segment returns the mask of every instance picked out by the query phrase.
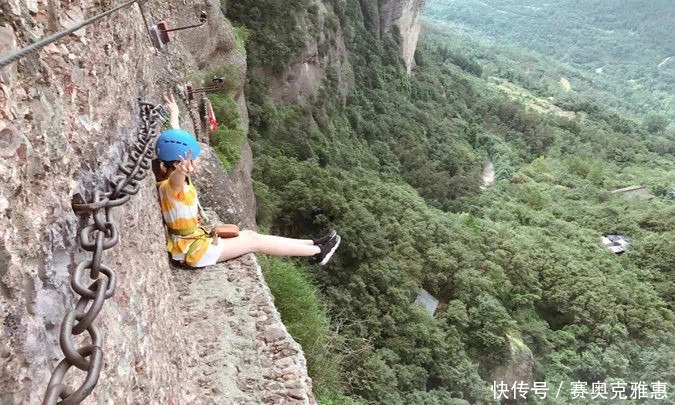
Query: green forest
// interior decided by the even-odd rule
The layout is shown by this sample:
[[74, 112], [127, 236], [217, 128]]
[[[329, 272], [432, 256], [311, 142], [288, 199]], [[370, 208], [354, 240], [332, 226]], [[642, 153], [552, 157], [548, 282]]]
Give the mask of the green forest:
[[[672, 2], [667, 0], [584, 1], [574, 0], [543, 2], [532, 0], [428, 0], [425, 9], [426, 18], [442, 23], [455, 33], [464, 33], [469, 42], [477, 41], [487, 45], [473, 56], [486, 62], [505, 56], [494, 68], [512, 70], [508, 78], [537, 88], [544, 94], [555, 97], [564, 104], [590, 100], [638, 118], [651, 114], [667, 117], [675, 116], [675, 44], [672, 33], [675, 22], [675, 8]], [[563, 76], [570, 82], [571, 90], [563, 94], [558, 82]], [[501, 71], [500, 77], [510, 73]]]
[[[529, 31], [512, 29], [509, 14], [488, 12], [496, 1], [428, 1], [412, 75], [408, 75], [400, 55], [401, 38], [396, 28], [380, 38], [371, 31], [365, 9], [379, 5], [376, 0], [293, 0], [285, 2], [245, 0], [224, 5], [228, 19], [245, 35], [249, 66], [283, 70], [323, 28], [343, 33], [354, 78], [346, 99], [340, 94], [338, 72], [329, 65], [325, 79], [306, 103], [280, 106], [271, 101], [269, 81], [249, 73], [246, 92], [250, 121], [249, 139], [255, 156], [254, 179], [260, 229], [287, 236], [308, 238], [335, 228], [344, 239], [328, 267], [307, 266], [291, 259], [261, 258], [265, 275], [286, 325], [305, 351], [318, 402], [323, 405], [378, 404], [497, 404], [492, 387], [494, 371], [513, 362], [515, 352], [533, 354], [532, 381], [547, 382], [553, 392], [560, 382], [617, 382], [667, 382], [672, 399], [675, 370], [675, 135], [668, 119], [673, 116], [674, 62], [657, 71], [658, 55], [675, 55], [665, 30], [669, 25], [665, 2], [628, 1], [622, 10], [611, 10], [594, 3], [564, 1], [577, 14], [543, 12], [527, 2], [499, 1], [507, 12], [531, 12]], [[604, 30], [633, 30], [640, 53], [608, 47], [608, 38], [586, 30], [594, 27]], [[529, 395], [522, 404], [592, 404], [598, 399], [573, 399], [568, 388], [558, 398]], [[625, 254], [615, 255], [600, 242], [605, 234], [627, 235], [633, 240]], [[441, 302], [433, 317], [413, 303], [421, 287]], [[565, 20], [575, 28], [564, 42], [552, 43], [552, 21]], [[618, 77], [625, 81], [648, 58], [653, 66], [640, 72], [640, 86], [618, 91]], [[635, 185], [644, 186], [654, 197], [650, 202], [611, 191]], [[616, 61], [625, 58], [624, 70], [596, 78], [593, 69]], [[495, 186], [483, 188], [482, 171], [489, 160], [494, 164]], [[573, 90], [566, 92], [559, 78], [566, 76]], [[649, 21], [641, 16], [651, 13], [661, 17]], [[643, 14], [631, 14], [628, 7], [639, 8]], [[659, 400], [640, 400], [644, 403], [667, 403]]]

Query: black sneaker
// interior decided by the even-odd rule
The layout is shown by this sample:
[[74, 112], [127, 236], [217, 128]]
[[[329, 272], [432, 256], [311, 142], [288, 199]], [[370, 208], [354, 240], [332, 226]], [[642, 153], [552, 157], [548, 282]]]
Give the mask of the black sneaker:
[[320, 237], [316, 239], [312, 239], [314, 245], [321, 245], [326, 243], [330, 240], [334, 238], [337, 234], [335, 230], [331, 230], [327, 235]]
[[319, 245], [320, 249], [320, 253], [314, 256], [319, 265], [325, 265], [330, 259], [339, 246], [341, 241], [341, 237], [339, 235], [335, 235], [335, 237], [329, 240], [325, 244]]

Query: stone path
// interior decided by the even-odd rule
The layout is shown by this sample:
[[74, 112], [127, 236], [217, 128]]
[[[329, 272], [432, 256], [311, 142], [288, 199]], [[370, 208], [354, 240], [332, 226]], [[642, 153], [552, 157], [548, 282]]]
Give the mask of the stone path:
[[196, 404], [316, 404], [311, 392], [311, 380], [307, 375], [305, 359], [300, 347], [288, 334], [277, 312], [255, 256], [250, 254], [206, 269], [195, 270], [174, 268], [173, 272], [180, 299], [179, 305], [184, 317], [182, 321], [186, 335], [192, 337], [192, 348], [195, 355], [185, 367], [190, 367], [197, 376], [201, 392], [196, 394]]

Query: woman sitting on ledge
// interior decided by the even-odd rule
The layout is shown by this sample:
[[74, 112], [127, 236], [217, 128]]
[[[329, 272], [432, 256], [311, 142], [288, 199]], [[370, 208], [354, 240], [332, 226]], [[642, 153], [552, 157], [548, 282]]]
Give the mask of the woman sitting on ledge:
[[260, 234], [250, 230], [242, 230], [237, 236], [222, 238], [209, 234], [200, 225], [198, 196], [189, 176], [198, 173], [199, 144], [191, 134], [178, 128], [178, 108], [171, 94], [169, 98], [165, 97], [166, 105], [169, 111], [172, 129], [163, 132], [159, 137], [156, 144], [156, 152], [158, 159], [162, 162], [163, 180], [158, 182], [159, 196], [163, 219], [167, 228], [167, 249], [174, 260], [182, 262], [192, 267], [203, 267], [238, 257], [247, 253], [259, 253], [286, 256], [305, 256], [312, 257], [321, 265], [326, 264], [340, 244], [340, 237], [334, 231], [318, 239], [296, 239]]

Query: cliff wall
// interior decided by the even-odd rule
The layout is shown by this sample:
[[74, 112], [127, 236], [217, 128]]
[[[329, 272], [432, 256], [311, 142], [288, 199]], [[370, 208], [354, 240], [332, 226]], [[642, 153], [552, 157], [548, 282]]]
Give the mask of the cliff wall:
[[421, 26], [421, 15], [425, 4], [425, 0], [379, 0], [375, 2], [371, 0], [361, 0], [361, 6], [365, 21], [367, 25], [372, 32], [377, 33], [380, 37], [391, 30], [394, 26], [398, 28], [402, 39], [401, 48], [401, 56], [405, 63], [408, 72], [409, 74], [414, 66], [414, 55], [418, 39]]
[[[252, 74], [265, 77], [270, 80], [270, 93], [275, 102], [281, 105], [306, 102], [309, 95], [313, 94], [318, 85], [326, 78], [328, 68], [332, 67], [335, 71], [339, 91], [344, 100], [346, 97], [353, 80], [342, 28], [334, 15], [334, 11], [330, 6], [319, 0], [315, 0], [312, 5], [316, 10], [317, 17], [315, 23], [310, 22], [308, 15], [298, 15], [297, 18], [307, 36], [305, 47], [298, 56], [294, 57], [287, 67], [280, 71], [265, 67], [260, 67], [253, 70]], [[315, 36], [309, 33], [315, 31]], [[309, 29], [312, 24], [316, 26]]]
[[[69, 277], [77, 263], [91, 255], [78, 248], [77, 237], [81, 223], [70, 207], [72, 195], [103, 186], [126, 158], [138, 124], [137, 98], [157, 103], [161, 93], [172, 87], [179, 94], [185, 80], [195, 81], [214, 68], [226, 65], [236, 76], [235, 95], [245, 126], [247, 122], [243, 88], [246, 70], [245, 55], [237, 51], [234, 36], [216, 1], [208, 0], [193, 7], [180, 2], [150, 0], [143, 3], [150, 24], [166, 18], [172, 28], [196, 22], [201, 8], [210, 13], [207, 25], [173, 35], [168, 53], [158, 53], [151, 45], [137, 4], [114, 14], [0, 70], [0, 347], [0, 404], [40, 404], [51, 372], [62, 356], [58, 341], [62, 316], [75, 304]], [[103, 260], [117, 275], [116, 295], [107, 300], [96, 321], [103, 338], [104, 365], [96, 388], [85, 403], [152, 404], [227, 403], [228, 398], [244, 398], [249, 404], [286, 398], [292, 403], [309, 403], [313, 401], [302, 354], [270, 307], [272, 300], [253, 257], [220, 266], [221, 280], [235, 274], [241, 284], [229, 288], [259, 297], [244, 309], [226, 312], [209, 322], [211, 314], [203, 311], [201, 299], [218, 292], [222, 285], [206, 283], [196, 295], [187, 290], [190, 274], [170, 267], [164, 249], [164, 233], [153, 179], [149, 176], [141, 184], [140, 191], [126, 204], [111, 211], [121, 235], [119, 244], [103, 254]], [[66, 3], [43, 0], [11, 0], [0, 3], [0, 51], [3, 55], [112, 7], [112, 1], [74, 0]], [[218, 189], [210, 186], [208, 175], [199, 187], [204, 199], [223, 219], [253, 228], [255, 208], [250, 177], [252, 161], [249, 146], [244, 144], [241, 161], [231, 174], [224, 173], [213, 154], [206, 165], [212, 179], [218, 179]], [[209, 352], [231, 367], [230, 381], [208, 379], [216, 366], [205, 362], [198, 334], [212, 336], [222, 342], [245, 342], [256, 349], [249, 358], [228, 347], [212, 345]], [[198, 121], [191, 105], [181, 98], [182, 127], [194, 131]], [[259, 383], [247, 385], [243, 372], [254, 364], [260, 372]], [[84, 373], [71, 369], [65, 379], [74, 386]], [[198, 329], [192, 328], [197, 315], [208, 321]], [[209, 302], [213, 312], [219, 312], [219, 302]], [[239, 331], [231, 331], [231, 324], [239, 325]], [[258, 332], [242, 336], [248, 328]], [[263, 335], [272, 327], [274, 336]]]
[[383, 26], [386, 30], [393, 25], [398, 27], [402, 39], [401, 54], [406, 66], [408, 74], [410, 74], [414, 65], [414, 55], [421, 27], [421, 15], [425, 4], [425, 0], [409, 0], [401, 2], [390, 1], [387, 5], [382, 7], [383, 11], [382, 15], [384, 18]]
[[[322, 1], [315, 0], [310, 7], [317, 9], [318, 21], [312, 29], [302, 28], [307, 33], [316, 31], [316, 35], [307, 37], [305, 48], [281, 71], [265, 67], [255, 68], [253, 74], [267, 78], [270, 82], [270, 93], [275, 102], [281, 105], [305, 102], [309, 95], [313, 94], [317, 87], [327, 76], [329, 66], [335, 70], [339, 93], [345, 99], [353, 82], [353, 76], [348, 58], [344, 28], [335, 17], [335, 11]], [[401, 55], [409, 75], [414, 67], [414, 55], [421, 27], [421, 15], [425, 5], [425, 0], [360, 0], [361, 12], [366, 28], [380, 37], [389, 32], [396, 26], [401, 36]], [[310, 26], [307, 15], [295, 15], [300, 26]]]

